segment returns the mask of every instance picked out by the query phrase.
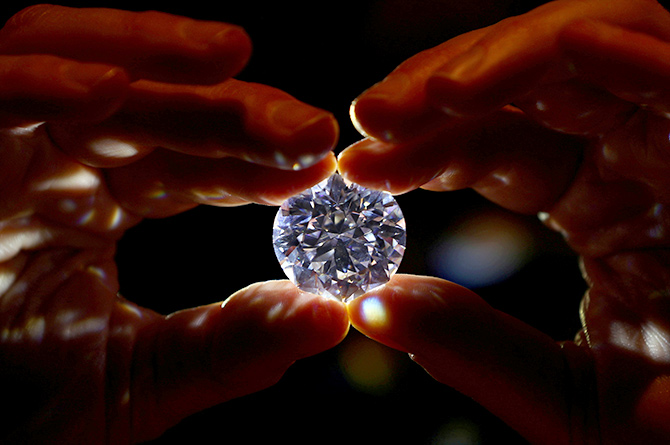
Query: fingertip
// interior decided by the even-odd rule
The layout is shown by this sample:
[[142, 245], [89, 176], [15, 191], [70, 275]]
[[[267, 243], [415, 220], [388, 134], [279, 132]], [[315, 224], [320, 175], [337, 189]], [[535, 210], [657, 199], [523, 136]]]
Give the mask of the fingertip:
[[436, 176], [435, 170], [443, 169], [437, 161], [431, 158], [429, 169], [423, 168], [421, 159], [417, 159], [418, 150], [412, 151], [415, 146], [411, 145], [408, 150], [404, 144], [396, 145], [373, 139], [364, 139], [353, 144], [341, 152], [338, 157], [338, 169], [341, 175], [350, 181], [372, 189], [387, 191], [395, 195], [403, 194], [418, 188]]
[[[565, 434], [562, 376], [565, 363], [558, 347], [551, 338], [492, 308], [473, 292], [456, 284], [435, 278], [409, 275], [396, 275], [388, 284], [349, 303], [348, 310], [352, 326], [369, 337], [386, 345], [406, 352], [435, 379], [471, 397], [519, 430], [538, 438], [532, 442], [544, 443], [547, 437], [563, 437], [556, 434]], [[546, 429], [539, 432], [527, 424], [527, 416], [536, 416]]]
[[279, 280], [253, 284], [235, 293], [221, 305], [226, 318], [248, 321], [250, 325], [255, 325], [261, 330], [272, 332], [277, 338], [279, 348], [276, 352], [292, 355], [294, 360], [317, 353], [335, 346], [346, 336], [349, 328], [349, 321], [345, 305], [337, 300], [304, 292], [287, 280]]
[[282, 170], [275, 170], [276, 179], [283, 178], [278, 182], [269, 183], [253, 200], [263, 204], [274, 205], [280, 205], [287, 199], [315, 185], [331, 176], [337, 171], [338, 165], [335, 155], [331, 152], [327, 152], [324, 157], [315, 164], [310, 167], [290, 172]]
[[358, 98], [351, 102], [349, 110], [349, 114], [350, 120], [355, 128], [359, 134], [366, 138], [370, 137], [365, 127], [364, 123], [362, 123], [357, 113], [357, 109], [359, 98]]
[[216, 34], [212, 39], [211, 43], [215, 56], [226, 62], [222, 66], [221, 78], [229, 78], [239, 73], [247, 65], [252, 53], [252, 43], [251, 39], [247, 33], [242, 27], [234, 25], [226, 25], [224, 29]]
[[296, 170], [302, 170], [314, 166], [326, 157], [334, 148], [339, 138], [339, 126], [333, 114], [301, 103], [290, 103], [287, 109], [281, 108], [273, 113], [273, 123], [288, 132], [288, 138], [285, 149], [281, 151], [281, 156], [275, 156], [276, 166], [283, 169]]
[[409, 352], [406, 346], [401, 342], [396, 341], [389, 333], [393, 328], [392, 310], [389, 306], [389, 300], [382, 295], [375, 293], [357, 298], [347, 303], [347, 310], [350, 323], [354, 328], [368, 337], [395, 349], [405, 352]]
[[225, 83], [230, 85], [226, 94], [237, 97], [244, 105], [246, 114], [243, 118], [244, 122], [244, 131], [251, 140], [250, 148], [241, 157], [256, 163], [284, 170], [302, 170], [316, 165], [334, 149], [339, 137], [339, 124], [332, 113], [300, 101], [279, 90], [264, 85], [234, 81]]
[[353, 144], [343, 150], [337, 157], [337, 165], [339, 173], [346, 179], [357, 184], [370, 188], [377, 189], [384, 189], [389, 191], [389, 182], [382, 179], [375, 179], [375, 161], [377, 157], [389, 150], [391, 146], [382, 142], [371, 139], [364, 139]]
[[390, 282], [380, 288], [350, 302], [347, 306], [350, 322], [360, 332], [386, 345], [406, 352], [419, 353], [429, 344], [435, 341], [442, 327], [449, 324], [448, 313], [444, 310], [450, 307], [455, 310], [459, 304], [459, 294], [472, 294], [468, 290], [449, 282], [437, 278], [398, 274], [394, 276]]
[[146, 385], [138, 390], [158, 394], [157, 402], [143, 407], [143, 400], [137, 399], [138, 412], [142, 413], [142, 420], [160, 429], [173, 424], [185, 417], [206, 408], [268, 387], [276, 383], [291, 364], [298, 360], [333, 347], [343, 339], [348, 329], [348, 318], [343, 304], [338, 301], [302, 292], [285, 280], [252, 284], [229, 297], [225, 302], [183, 310], [162, 319], [159, 328], [144, 331], [138, 345], [139, 354], [136, 365], [138, 370], [137, 386]]
[[382, 81], [374, 85], [357, 97], [350, 106], [350, 117], [354, 126], [361, 135], [388, 142], [395, 140], [394, 129], [402, 120], [403, 116], [402, 109], [405, 92], [410, 88], [409, 77], [399, 74], [388, 77]]
[[397, 71], [389, 75], [386, 79], [367, 90], [352, 102], [349, 113], [351, 121], [360, 134], [365, 137], [389, 143], [399, 143], [424, 136], [441, 128], [449, 122], [449, 117], [432, 105], [426, 94], [424, 75], [418, 76]]

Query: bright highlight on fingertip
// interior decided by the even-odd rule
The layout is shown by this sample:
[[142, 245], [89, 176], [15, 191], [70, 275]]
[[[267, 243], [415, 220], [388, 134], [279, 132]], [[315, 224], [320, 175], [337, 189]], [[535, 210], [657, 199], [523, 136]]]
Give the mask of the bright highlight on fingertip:
[[389, 315], [385, 306], [377, 296], [372, 296], [370, 297], [366, 297], [360, 304], [360, 312], [362, 320], [368, 327], [375, 328], [380, 328], [388, 325], [389, 321]]
[[351, 103], [349, 110], [350, 119], [354, 127], [362, 136], [366, 138], [369, 137], [358, 120], [356, 116], [355, 110], [356, 104], [356, 100]]

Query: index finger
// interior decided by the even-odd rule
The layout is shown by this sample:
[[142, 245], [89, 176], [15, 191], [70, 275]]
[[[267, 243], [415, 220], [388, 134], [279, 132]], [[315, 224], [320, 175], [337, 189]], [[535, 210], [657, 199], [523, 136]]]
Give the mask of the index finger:
[[159, 12], [133, 12], [102, 8], [85, 8], [81, 9], [49, 5], [35, 5], [21, 11], [11, 18], [0, 32], [0, 53], [13, 55], [32, 54], [49, 54], [85, 62], [105, 63], [125, 68], [133, 78], [142, 78], [167, 82], [207, 84], [217, 83], [238, 73], [248, 60], [251, 50], [250, 40], [244, 30], [234, 25], [209, 21], [201, 21]]
[[[647, 1], [617, 1], [608, 2], [608, 8], [603, 8], [602, 2], [561, 1], [549, 3], [522, 16], [510, 18], [495, 25], [469, 49], [436, 70], [426, 84], [426, 88], [434, 104], [449, 114], [464, 115], [482, 115], [523, 98], [539, 86], [558, 83], [576, 77], [582, 67], [580, 61], [565, 55], [565, 42], [561, 38], [563, 32], [575, 24], [583, 22], [584, 18], [632, 30], [639, 30], [660, 40], [670, 40], [670, 18], [666, 10], [655, 2]], [[599, 70], [608, 69], [600, 65]], [[596, 81], [596, 85], [607, 87]]]
[[347, 307], [351, 325], [369, 337], [386, 345], [409, 353], [435, 379], [456, 389], [474, 399], [529, 439], [533, 443], [569, 443], [570, 427], [567, 415], [567, 395], [570, 389], [566, 384], [566, 368], [561, 349], [551, 338], [516, 319], [489, 306], [478, 295], [456, 284], [435, 278], [397, 274], [384, 286], [350, 302]]
[[670, 23], [667, 12], [654, 1], [612, 0], [603, 8], [603, 2], [563, 0], [549, 3], [522, 16], [511, 18], [491, 26], [462, 35], [421, 53], [404, 62], [385, 79], [359, 96], [352, 106], [352, 118], [362, 133], [375, 139], [394, 143], [403, 142], [443, 128], [454, 120], [454, 116], [482, 116], [516, 101], [541, 83], [553, 83], [574, 77], [557, 39], [567, 25], [581, 19], [587, 18], [639, 30], [664, 41], [670, 40]]

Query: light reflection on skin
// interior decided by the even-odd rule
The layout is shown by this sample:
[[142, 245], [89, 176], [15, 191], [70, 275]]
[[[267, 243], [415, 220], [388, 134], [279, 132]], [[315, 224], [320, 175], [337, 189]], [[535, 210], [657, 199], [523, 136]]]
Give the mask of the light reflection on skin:
[[378, 297], [374, 296], [367, 296], [360, 305], [360, 311], [364, 322], [372, 328], [383, 328], [389, 324], [389, 314], [385, 307]]
[[89, 266], [88, 268], [87, 266], [87, 271], [100, 279], [100, 280], [104, 281], [107, 279], [107, 275], [105, 271], [101, 268], [96, 266]]
[[33, 190], [38, 191], [69, 191], [74, 192], [91, 191], [97, 189], [100, 184], [100, 179], [96, 172], [88, 168], [78, 164], [77, 167], [72, 171], [56, 174], [33, 185]]
[[267, 312], [266, 318], [268, 322], [272, 322], [278, 320], [276, 319], [282, 318], [282, 314], [284, 311], [284, 302], [280, 301], [273, 305]]
[[[75, 311], [66, 311], [57, 315], [55, 321], [56, 331], [60, 338], [64, 340], [73, 340], [90, 335], [97, 335], [102, 332], [107, 328], [107, 320], [102, 317], [88, 317], [81, 319], [75, 319], [80, 315]], [[0, 342], [7, 343], [20, 343], [28, 341], [39, 344], [44, 340], [46, 329], [46, 321], [44, 316], [36, 316], [28, 319], [24, 324], [11, 328], [6, 325], [0, 333]]]
[[110, 230], [114, 230], [120, 227], [124, 219], [124, 213], [120, 206], [115, 206], [112, 210], [110, 215], [108, 227]]
[[199, 315], [192, 320], [188, 325], [190, 328], [195, 330], [199, 329], [204, 326], [210, 315], [208, 311], [202, 311]]
[[670, 342], [668, 333], [663, 327], [652, 321], [648, 320], [638, 325], [621, 321], [614, 321], [610, 323], [610, 340], [612, 344], [632, 352], [638, 353], [642, 352], [645, 356], [657, 362], [666, 364], [670, 363]]
[[134, 146], [128, 143], [116, 139], [108, 138], [103, 138], [90, 142], [89, 147], [94, 153], [104, 158], [122, 159], [132, 157], [138, 154], [138, 149]]
[[134, 305], [128, 303], [122, 302], [118, 304], [119, 307], [130, 313], [137, 318], [142, 318], [143, 316], [141, 311]]
[[88, 317], [83, 319], [71, 322], [63, 325], [59, 332], [60, 336], [65, 340], [72, 340], [91, 335], [96, 335], [102, 332], [107, 328], [108, 320], [102, 317]]
[[665, 207], [663, 204], [657, 203], [652, 207], [652, 210], [651, 210], [654, 217], [658, 217], [657, 218], [662, 216]]
[[18, 127], [14, 127], [1, 130], [4, 132], [13, 136], [30, 136], [34, 134], [38, 128], [42, 126], [45, 122], [41, 122], [35, 124]]
[[9, 290], [14, 283], [17, 277], [17, 271], [7, 268], [0, 268], [0, 295], [2, 295]]
[[286, 320], [292, 317], [301, 310], [304, 306], [313, 304], [313, 296], [305, 292], [301, 292], [294, 298], [287, 305], [285, 301], [280, 301], [274, 304], [267, 312], [266, 319], [268, 323]]
[[504, 185], [509, 185], [511, 181], [509, 176], [503, 173], [497, 172], [492, 174], [492, 177], [496, 180]]
[[[217, 206], [230, 206], [234, 205], [245, 204], [247, 201], [232, 195], [226, 191], [219, 188], [212, 188], [208, 189], [198, 188], [194, 188], [189, 192], [191, 197], [197, 202], [203, 204]], [[155, 199], [161, 199], [167, 195], [166, 195]]]
[[165, 185], [158, 182], [155, 186], [154, 190], [153, 190], [147, 194], [147, 197], [151, 199], [161, 200], [166, 198], [168, 195]]
[[1, 332], [0, 330], [0, 342], [5, 343], [19, 343], [29, 341], [36, 343], [41, 343], [44, 338], [46, 323], [44, 317], [40, 316], [29, 318], [23, 325], [12, 328], [5, 326]]
[[87, 211], [77, 220], [76, 224], [79, 226], [83, 226], [88, 225], [93, 222], [96, 214], [96, 209], [92, 208]]
[[46, 242], [52, 237], [46, 229], [25, 227], [20, 229], [12, 230], [4, 230], [4, 233], [0, 231], [0, 262], [9, 260], [18, 254], [22, 250], [26, 250], [33, 249]]

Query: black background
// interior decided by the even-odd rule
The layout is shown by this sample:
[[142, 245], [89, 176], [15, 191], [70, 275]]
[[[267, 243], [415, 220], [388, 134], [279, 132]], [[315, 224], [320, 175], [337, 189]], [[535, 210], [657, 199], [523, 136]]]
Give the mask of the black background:
[[[258, 444], [284, 440], [296, 444], [342, 443], [469, 444], [525, 443], [519, 436], [468, 398], [432, 380], [404, 354], [374, 344], [353, 330], [341, 346], [295, 364], [275, 387], [217, 406], [183, 421], [155, 442]], [[60, 2], [69, 6], [101, 6], [135, 10], [159, 10], [201, 19], [216, 20], [243, 25], [255, 44], [250, 64], [237, 78], [276, 86], [300, 99], [333, 112], [342, 126], [338, 151], [361, 138], [348, 120], [349, 103], [363, 90], [378, 81], [407, 57], [459, 34], [526, 11], [543, 2], [472, 0], [292, 2], [288, 1], [203, 2], [193, 1], [172, 3], [141, 1], [131, 2], [96, 1]], [[217, 302], [252, 282], [284, 278], [271, 249], [271, 229], [275, 208], [254, 205], [236, 208], [199, 208], [165, 220], [147, 220], [129, 231], [119, 244], [118, 257], [122, 293], [129, 299], [165, 314], [191, 306]], [[578, 305], [585, 288], [579, 273], [576, 257], [565, 247], [559, 236], [544, 229], [535, 216], [506, 215], [533, 238], [532, 259], [505, 281], [475, 290], [495, 307], [504, 310], [560, 340], [571, 339], [579, 326]], [[471, 191], [440, 193], [417, 191], [397, 197], [408, 222], [408, 248], [400, 272], [434, 274], [427, 252], [458, 223], [475, 215], [490, 215], [498, 210]], [[381, 359], [369, 366], [388, 366], [391, 383], [361, 388], [346, 377], [355, 351], [374, 351]], [[2, 13], [5, 20], [29, 3], [3, 2]]]

